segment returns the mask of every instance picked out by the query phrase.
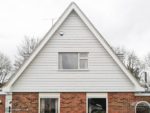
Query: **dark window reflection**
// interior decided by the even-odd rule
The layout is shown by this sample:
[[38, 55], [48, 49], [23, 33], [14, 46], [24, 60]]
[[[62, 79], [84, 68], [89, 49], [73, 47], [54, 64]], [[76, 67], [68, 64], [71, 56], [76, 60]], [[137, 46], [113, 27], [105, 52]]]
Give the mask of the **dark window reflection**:
[[88, 113], [106, 113], [106, 99], [104, 98], [89, 98], [88, 101]]
[[54, 99], [48, 98], [41, 98], [40, 101], [40, 113], [58, 113], [58, 99], [52, 98]]
[[136, 108], [136, 113], [150, 113], [150, 108], [148, 104], [143, 102], [142, 102], [138, 104]]

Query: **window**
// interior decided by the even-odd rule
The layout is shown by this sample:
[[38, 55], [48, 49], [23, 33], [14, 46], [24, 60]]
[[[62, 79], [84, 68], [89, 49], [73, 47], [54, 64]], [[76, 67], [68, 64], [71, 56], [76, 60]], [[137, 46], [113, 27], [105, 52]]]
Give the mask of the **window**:
[[54, 98], [41, 98], [40, 101], [40, 113], [58, 113], [58, 99]]
[[88, 113], [106, 113], [106, 98], [89, 98], [88, 101]]
[[60, 113], [60, 107], [59, 109], [60, 105], [60, 93], [39, 93], [39, 112], [37, 113]]
[[86, 52], [79, 52], [81, 53], [75, 52], [61, 52], [63, 53], [59, 53], [59, 69], [88, 69], [88, 53]]
[[148, 102], [142, 101], [140, 102], [138, 102], [135, 107], [136, 111], [135, 109], [135, 113], [150, 113], [150, 107]]
[[87, 110], [88, 112], [86, 113], [107, 113], [107, 108], [108, 110], [107, 105], [107, 93], [88, 93], [87, 96]]

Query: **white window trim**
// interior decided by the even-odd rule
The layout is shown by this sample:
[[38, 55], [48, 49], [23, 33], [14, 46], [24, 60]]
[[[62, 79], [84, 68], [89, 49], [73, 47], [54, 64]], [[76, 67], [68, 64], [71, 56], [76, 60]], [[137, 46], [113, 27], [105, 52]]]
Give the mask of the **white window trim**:
[[39, 110], [38, 108], [38, 113], [40, 113], [40, 99], [43, 98], [58, 98], [58, 113], [60, 113], [60, 93], [39, 93], [39, 107], [38, 105]]
[[[60, 71], [76, 71], [76, 70], [78, 71], [78, 70], [81, 70], [82, 71], [83, 70], [83, 71], [86, 71], [89, 70], [89, 52], [58, 52], [58, 70], [60, 70]], [[77, 53], [78, 54], [78, 68], [77, 69], [61, 69], [59, 65], [60, 65], [60, 60], [59, 57], [61, 57], [59, 56], [60, 55], [60, 53]], [[80, 59], [85, 59], [85, 60], [88, 60], [87, 64], [88, 63], [88, 66], [87, 69], [82, 69], [80, 68]], [[80, 53], [87, 53], [88, 55], [87, 57], [80, 57]], [[62, 63], [62, 62], [61, 62]], [[62, 65], [62, 64], [61, 65]]]
[[137, 113], [136, 109], [139, 104], [144, 103], [148, 105], [150, 109], [150, 103], [146, 101], [140, 101], [136, 103], [135, 108], [135, 113]]
[[87, 93], [86, 98], [86, 113], [88, 113], [88, 98], [106, 98], [106, 113], [108, 113], [108, 94], [106, 93]]
[[11, 113], [12, 113], [12, 103], [9, 102], [12, 102], [12, 93], [6, 93], [5, 97], [6, 95], [5, 100], [5, 113], [9, 113], [8, 111], [10, 106], [10, 109], [11, 107], [10, 112]]

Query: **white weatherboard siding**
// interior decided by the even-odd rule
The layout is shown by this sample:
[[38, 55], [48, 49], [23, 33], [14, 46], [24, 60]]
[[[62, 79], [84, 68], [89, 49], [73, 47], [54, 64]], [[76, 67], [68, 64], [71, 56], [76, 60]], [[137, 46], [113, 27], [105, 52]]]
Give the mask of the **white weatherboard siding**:
[[[108, 91], [134, 91], [134, 86], [127, 76], [123, 72], [110, 56], [88, 28], [74, 11], [69, 15], [58, 30], [55, 32], [53, 36], [27, 68], [13, 85], [12, 90], [14, 92], [70, 92], [84, 91], [88, 92], [97, 91], [95, 92]], [[89, 52], [88, 70], [72, 70], [67, 71], [67, 70], [63, 71], [58, 69], [58, 52]], [[60, 36], [59, 33], [60, 31], [64, 32], [64, 36]]]

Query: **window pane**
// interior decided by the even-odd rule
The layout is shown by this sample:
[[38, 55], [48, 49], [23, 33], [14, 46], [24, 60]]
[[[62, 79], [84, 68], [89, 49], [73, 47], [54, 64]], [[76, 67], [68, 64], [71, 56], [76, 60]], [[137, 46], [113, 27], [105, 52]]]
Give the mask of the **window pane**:
[[88, 60], [86, 59], [80, 59], [80, 69], [88, 69]]
[[89, 98], [88, 101], [88, 113], [106, 113], [106, 99], [104, 98]]
[[80, 52], [80, 57], [88, 57], [88, 53], [86, 52], [82, 52], [81, 54]]
[[58, 113], [58, 99], [54, 99], [53, 97], [53, 99], [47, 98], [41, 98], [40, 101], [40, 113]]
[[138, 104], [136, 108], [136, 113], [150, 113], [150, 108], [148, 104], [143, 102], [142, 102]]
[[78, 69], [78, 53], [59, 53], [61, 54], [60, 65], [61, 65], [60, 68], [63, 69]]

